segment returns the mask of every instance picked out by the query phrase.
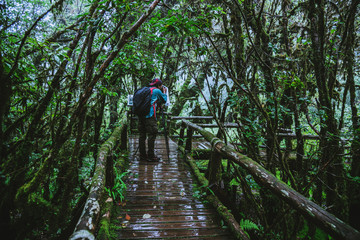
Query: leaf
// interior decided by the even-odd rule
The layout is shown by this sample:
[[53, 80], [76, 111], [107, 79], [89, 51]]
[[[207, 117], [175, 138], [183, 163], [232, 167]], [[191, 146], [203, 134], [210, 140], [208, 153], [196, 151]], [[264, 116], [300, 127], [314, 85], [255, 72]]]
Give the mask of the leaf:
[[255, 223], [248, 219], [241, 219], [240, 223], [240, 227], [244, 229], [245, 230], [259, 230], [258, 226]]
[[131, 218], [127, 213], [125, 219], [129, 221]]

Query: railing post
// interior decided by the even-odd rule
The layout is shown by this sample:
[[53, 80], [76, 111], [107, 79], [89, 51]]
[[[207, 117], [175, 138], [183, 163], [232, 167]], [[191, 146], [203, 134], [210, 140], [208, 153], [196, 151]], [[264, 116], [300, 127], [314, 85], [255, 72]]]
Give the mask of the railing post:
[[120, 139], [121, 139], [120, 145], [120, 149], [123, 150], [127, 150], [128, 138], [128, 127], [127, 123], [123, 126], [122, 130]]
[[181, 125], [179, 138], [178, 143], [179, 146], [183, 146], [184, 142], [184, 137], [185, 125], [183, 122]]
[[212, 151], [211, 156], [209, 163], [209, 176], [208, 181], [209, 179], [209, 185], [215, 184], [221, 181], [221, 162], [222, 158], [221, 154], [215, 151]]
[[167, 119], [166, 123], [167, 131], [169, 135], [170, 136], [174, 134], [174, 122], [172, 121], [172, 117], [171, 112], [166, 114], [167, 116], [166, 121]]
[[192, 148], [192, 141], [193, 129], [189, 127], [187, 129], [187, 137], [185, 149], [186, 151], [191, 152]]

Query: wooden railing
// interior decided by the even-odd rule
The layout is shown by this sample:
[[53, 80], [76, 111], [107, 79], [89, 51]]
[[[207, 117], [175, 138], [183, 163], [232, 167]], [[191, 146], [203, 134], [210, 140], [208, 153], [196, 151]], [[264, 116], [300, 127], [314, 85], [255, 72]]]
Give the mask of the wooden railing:
[[124, 150], [127, 148], [127, 120], [125, 117], [119, 122], [119, 126], [114, 131], [107, 141], [101, 145], [96, 162], [95, 171], [92, 180], [88, 197], [79, 220], [72, 235], [70, 236], [69, 240], [90, 240], [95, 239], [95, 233], [100, 218], [101, 208], [101, 199], [103, 198], [105, 191], [105, 186], [107, 179], [113, 179], [112, 172], [113, 165], [111, 159], [112, 155], [116, 152], [117, 148]]
[[360, 239], [360, 234], [357, 230], [346, 224], [301, 194], [297, 192], [290, 187], [264, 168], [258, 163], [246, 156], [239, 153], [211, 133], [200, 126], [183, 119], [182, 120], [178, 145], [185, 148], [186, 152], [191, 152], [192, 142], [192, 137], [196, 131], [210, 143], [214, 153], [209, 165], [209, 173], [208, 184], [210, 185], [219, 181], [219, 177], [221, 177], [220, 171], [221, 159], [225, 158], [232, 162], [232, 163], [240, 166], [253, 176], [259, 185], [269, 190], [310, 221], [314, 223], [323, 230], [337, 239], [342, 239], [355, 240]]

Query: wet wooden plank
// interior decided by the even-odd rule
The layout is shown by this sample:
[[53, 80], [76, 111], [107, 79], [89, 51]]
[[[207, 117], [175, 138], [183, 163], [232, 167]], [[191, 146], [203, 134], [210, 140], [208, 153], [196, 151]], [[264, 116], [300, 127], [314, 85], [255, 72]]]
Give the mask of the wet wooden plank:
[[160, 210], [156, 208], [157, 209], [140, 209], [142, 210], [135, 209], [137, 210], [131, 209], [127, 209], [121, 213], [125, 215], [129, 212], [131, 212], [133, 218], [134, 217], [141, 216], [141, 217], [145, 214], [149, 214], [152, 216], [171, 216], [188, 215], [192, 216], [193, 215], [209, 215], [217, 213], [213, 210], [204, 209], [196, 210], [198, 209], [192, 210], [183, 210], [180, 212], [176, 209], [171, 209], [167, 210], [161, 209]]
[[131, 230], [129, 231], [125, 230], [121, 230], [119, 235], [120, 239], [167, 239], [176, 238], [180, 239], [187, 238], [193, 238], [195, 237], [201, 239], [207, 238], [208, 239], [212, 239], [212, 237], [222, 237], [222, 239], [231, 239], [231, 238], [226, 231], [219, 231], [218, 229], [206, 228], [178, 229], [174, 229], [170, 228], [148, 230]]
[[144, 218], [144, 216], [143, 215], [139, 216], [128, 213], [128, 217], [129, 216], [131, 217], [130, 222], [128, 228], [135, 229], [137, 229], [132, 227], [140, 223], [162, 223], [183, 222], [189, 222], [200, 221], [206, 223], [213, 223], [214, 221], [211, 217], [211, 215], [190, 215], [192, 214], [186, 215], [173, 215], [175, 216], [170, 215], [164, 216], [166, 215], [151, 215], [150, 213], [146, 213], [150, 215], [149, 218]]
[[153, 205], [155, 204], [134, 204], [127, 202], [126, 207], [123, 208], [123, 210], [128, 211], [136, 211], [147, 210], [151, 211], [152, 209], [169, 210], [167, 211], [173, 210], [177, 210], [182, 209], [183, 211], [192, 210], [196, 210], [207, 209], [207, 207], [203, 204], [176, 204], [164, 203]]
[[139, 231], [146, 230], [160, 230], [169, 229], [173, 230], [178, 229], [190, 229], [188, 228], [197, 229], [216, 229], [219, 227], [215, 224], [212, 224], [207, 222], [199, 221], [198, 222], [192, 221], [194, 222], [188, 221], [190, 222], [182, 222], [154, 223], [153, 222], [150, 224], [146, 223], [142, 223], [134, 224], [129, 228], [123, 231], [132, 231], [132, 229], [135, 229]]
[[191, 175], [183, 161], [178, 158], [177, 146], [171, 139], [169, 143], [170, 149], [170, 160], [167, 156], [164, 139], [163, 137], [158, 137], [155, 144], [156, 148], [156, 154], [162, 159], [158, 162], [140, 162], [138, 155], [138, 138], [135, 136], [129, 138], [130, 155], [131, 164], [129, 168], [130, 174], [127, 181], [126, 201], [117, 207], [115, 217], [119, 223], [118, 239], [207, 239], [211, 240], [222, 239], [233, 239], [229, 231], [221, 226], [220, 221], [215, 210], [206, 206], [199, 200], [193, 196], [194, 186]]

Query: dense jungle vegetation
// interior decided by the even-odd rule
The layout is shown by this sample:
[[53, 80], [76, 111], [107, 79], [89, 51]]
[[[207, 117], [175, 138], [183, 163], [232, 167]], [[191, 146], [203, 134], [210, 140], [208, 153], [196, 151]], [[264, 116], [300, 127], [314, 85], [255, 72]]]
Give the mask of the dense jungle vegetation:
[[[241, 126], [240, 130], [218, 135], [227, 141], [241, 143], [241, 151], [264, 166], [290, 186], [350, 225], [359, 230], [360, 202], [360, 122], [359, 37], [360, 33], [359, 0], [222, 0], [160, 1], [144, 22], [137, 22], [146, 12], [152, 1], [108, 0], [0, 0], [0, 7], [0, 194], [1, 236], [7, 236], [11, 239], [67, 239], [71, 234], [84, 204], [99, 145], [109, 136], [120, 117], [124, 115], [127, 97], [137, 88], [146, 84], [154, 77], [159, 77], [170, 90], [172, 104], [169, 110], [174, 115], [213, 115], [220, 122], [235, 122]], [[314, 227], [263, 190], [250, 207], [256, 210], [251, 220], [261, 227], [263, 239], [321, 239]]]

